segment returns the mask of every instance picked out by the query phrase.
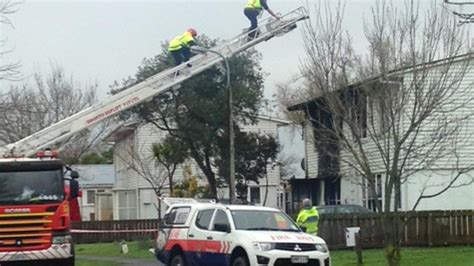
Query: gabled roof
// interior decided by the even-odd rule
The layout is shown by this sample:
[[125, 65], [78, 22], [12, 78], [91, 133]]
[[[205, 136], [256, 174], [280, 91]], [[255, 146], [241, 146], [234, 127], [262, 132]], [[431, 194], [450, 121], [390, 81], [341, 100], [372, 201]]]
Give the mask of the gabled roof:
[[102, 165], [76, 165], [71, 167], [78, 172], [80, 177], [78, 181], [83, 188], [99, 187], [113, 187], [115, 183], [115, 174], [114, 165], [110, 164], [106, 164]]
[[[140, 125], [140, 123], [135, 121], [136, 122], [129, 122], [120, 124], [114, 128], [111, 132], [106, 135], [103, 139], [104, 142], [115, 142], [124, 138], [128, 136], [134, 132], [136, 128]], [[256, 117], [259, 120], [265, 120], [273, 122], [278, 124], [279, 125], [286, 125], [290, 124], [290, 122], [286, 120], [281, 119], [268, 116], [260, 115]]]
[[139, 123], [137, 122], [128, 122], [126, 123], [122, 123], [118, 125], [110, 132], [105, 136], [103, 137], [103, 141], [106, 142], [115, 142], [128, 136], [134, 132], [134, 131], [137, 127]]
[[290, 124], [290, 122], [286, 120], [277, 118], [275, 117], [260, 115], [256, 117], [260, 120], [265, 120], [274, 122], [280, 124]]
[[[460, 62], [467, 60], [472, 60], [474, 56], [474, 52], [470, 52], [462, 55], [442, 59], [433, 61], [426, 63], [422, 63], [415, 66], [409, 66], [402, 68], [395, 69], [368, 79], [348, 85], [347, 88], [356, 87], [369, 84], [380, 80], [384, 78], [395, 77], [400, 76], [404, 74], [422, 69], [432, 68], [450, 63], [450, 64]], [[287, 108], [290, 111], [303, 110], [308, 104], [321, 97], [319, 96], [306, 101], [292, 105]]]

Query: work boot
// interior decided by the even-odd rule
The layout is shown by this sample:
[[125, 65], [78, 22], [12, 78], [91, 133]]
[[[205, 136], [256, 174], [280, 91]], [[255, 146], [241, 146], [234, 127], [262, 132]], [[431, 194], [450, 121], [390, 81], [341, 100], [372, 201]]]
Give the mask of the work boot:
[[260, 32], [257, 28], [257, 30], [248, 34], [248, 38], [247, 39], [248, 41], [252, 41], [252, 40], [257, 38], [260, 34]]

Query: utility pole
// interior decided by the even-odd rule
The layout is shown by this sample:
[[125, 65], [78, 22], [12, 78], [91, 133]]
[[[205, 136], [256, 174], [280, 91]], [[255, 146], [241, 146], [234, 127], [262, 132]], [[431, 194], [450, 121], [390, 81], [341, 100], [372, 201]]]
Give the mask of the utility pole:
[[192, 46], [191, 49], [192, 52], [200, 53], [204, 53], [208, 52], [213, 53], [221, 57], [225, 63], [226, 71], [226, 79], [227, 81], [226, 86], [228, 90], [228, 100], [229, 122], [229, 198], [230, 204], [235, 203], [235, 157], [234, 137], [234, 128], [233, 107], [232, 109], [233, 103], [232, 90], [230, 84], [230, 69], [227, 58], [220, 53], [214, 50], [198, 46]]

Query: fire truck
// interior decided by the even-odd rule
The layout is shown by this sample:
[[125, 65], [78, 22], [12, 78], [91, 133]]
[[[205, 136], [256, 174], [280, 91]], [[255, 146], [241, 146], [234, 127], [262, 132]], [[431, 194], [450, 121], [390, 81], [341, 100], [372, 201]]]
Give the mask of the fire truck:
[[[74, 265], [74, 250], [70, 231], [71, 215], [70, 203], [75, 201], [79, 193], [79, 188], [75, 180], [65, 178], [64, 164], [57, 158], [58, 152], [47, 150], [43, 152], [38, 152], [36, 158], [0, 158], [0, 265], [22, 261], [26, 264], [30, 264], [35, 261], [34, 265], [54, 263], [61, 265]], [[67, 170], [71, 177], [78, 177], [77, 171]]]
[[[307, 11], [300, 7], [283, 16], [278, 20], [269, 20], [256, 29], [259, 33], [256, 38], [249, 39], [248, 32], [244, 32], [210, 49], [201, 48], [194, 50], [197, 54], [184, 64], [163, 71], [152, 76], [147, 79], [127, 88], [103, 101], [16, 142], [0, 147], [0, 266], [12, 263], [23, 263], [27, 265], [53, 264], [64, 265], [74, 265], [74, 250], [70, 232], [71, 216], [77, 216], [77, 211], [70, 211], [79, 193], [78, 185], [74, 177], [78, 177], [77, 173], [69, 169], [57, 158], [58, 154], [50, 150], [38, 153], [36, 151], [52, 147], [97, 124], [160, 94], [179, 89], [180, 83], [227, 59], [238, 53], [274, 37], [283, 35], [296, 28], [296, 23], [308, 18]], [[67, 171], [72, 178], [67, 177]]]

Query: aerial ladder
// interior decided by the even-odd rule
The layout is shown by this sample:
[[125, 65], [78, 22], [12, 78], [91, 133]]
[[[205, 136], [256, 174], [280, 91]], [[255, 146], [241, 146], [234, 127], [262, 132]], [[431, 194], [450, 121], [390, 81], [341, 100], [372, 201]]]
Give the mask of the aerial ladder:
[[214, 52], [199, 54], [192, 57], [189, 62], [193, 67], [188, 67], [186, 63], [160, 72], [110, 97], [103, 102], [85, 109], [46, 128], [16, 142], [0, 148], [0, 156], [32, 156], [37, 150], [49, 147], [59, 142], [63, 141], [84, 130], [90, 128], [98, 123], [114, 116], [121, 112], [168, 91], [174, 88], [186, 80], [221, 62], [224, 58], [229, 58], [238, 53], [274, 37], [283, 35], [295, 29], [298, 22], [309, 18], [305, 8], [300, 7], [282, 16], [280, 20], [271, 19], [257, 27], [258, 34], [256, 38], [249, 39], [248, 32], [244, 32], [231, 39], [224, 42], [208, 50]]

